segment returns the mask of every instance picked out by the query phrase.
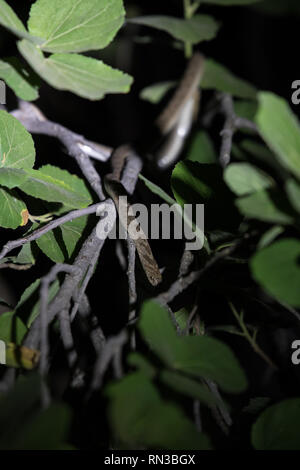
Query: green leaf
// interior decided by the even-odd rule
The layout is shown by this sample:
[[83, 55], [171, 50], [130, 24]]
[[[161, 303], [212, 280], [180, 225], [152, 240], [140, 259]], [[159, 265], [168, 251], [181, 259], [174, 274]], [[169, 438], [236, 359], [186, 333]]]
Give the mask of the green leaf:
[[129, 21], [136, 24], [140, 24], [162, 30], [168, 33], [178, 40], [187, 41], [192, 44], [196, 44], [202, 41], [213, 39], [217, 34], [219, 27], [218, 23], [210, 16], [206, 15], [196, 15], [190, 19], [180, 19], [168, 16], [156, 15], [147, 16], [132, 18]]
[[33, 139], [29, 133], [19, 121], [8, 113], [6, 111], [0, 110], [0, 168], [6, 167], [19, 169], [32, 168], [35, 160], [35, 151]]
[[150, 181], [140, 174], [139, 177], [152, 192], [160, 197], [168, 203], [169, 205], [174, 206], [174, 210], [177, 215], [184, 218], [183, 219], [184, 222], [189, 229], [193, 231], [201, 246], [203, 245], [203, 239], [205, 244], [205, 239], [204, 234], [200, 227], [195, 224], [190, 219], [186, 211], [182, 211], [174, 199], [169, 196], [165, 191], [155, 184]]
[[295, 210], [300, 213], [300, 183], [295, 180], [291, 179], [290, 179], [286, 181], [285, 188], [290, 202]]
[[197, 432], [193, 424], [183, 414], [181, 410], [174, 405], [164, 400], [162, 400], [154, 386], [144, 374], [137, 372], [126, 376], [120, 381], [109, 386], [106, 391], [109, 398], [109, 405], [108, 410], [110, 426], [117, 439], [131, 448], [146, 447], [158, 449], [209, 449], [210, 445], [206, 436]]
[[153, 104], [155, 104], [159, 103], [168, 91], [176, 85], [176, 82], [172, 81], [164, 81], [166, 82], [162, 82], [151, 85], [145, 88], [141, 91], [139, 96], [140, 98]]
[[53, 231], [51, 231], [39, 238], [36, 242], [40, 249], [53, 261], [57, 263], [62, 263], [68, 261], [73, 254], [85, 228], [87, 223], [87, 217], [80, 217], [64, 224]]
[[28, 177], [24, 184], [20, 185], [20, 189], [31, 196], [51, 202], [58, 202], [63, 204], [69, 208], [83, 208], [88, 206], [92, 201], [88, 190], [83, 180], [76, 176], [71, 174], [67, 171], [50, 165], [46, 165], [37, 170], [27, 170], [26, 173]]
[[197, 399], [202, 403], [211, 406], [218, 404], [218, 401], [212, 394], [206, 386], [190, 378], [184, 376], [172, 371], [163, 370], [160, 375], [160, 379], [162, 382], [181, 394]]
[[300, 307], [300, 267], [299, 263], [300, 253], [300, 242], [295, 239], [285, 239], [278, 241], [256, 253], [252, 258], [250, 265], [253, 278], [271, 295], [280, 301], [285, 302], [295, 307]]
[[46, 59], [40, 50], [28, 41], [24, 40], [18, 43], [19, 51], [37, 73], [48, 83], [52, 86], [60, 90], [66, 90], [71, 91], [82, 97], [92, 100], [98, 100], [103, 98], [105, 94], [112, 93], [128, 93], [132, 82], [132, 77], [103, 63], [102, 61], [92, 58], [77, 54], [53, 54]]
[[[38, 315], [40, 310], [39, 290], [40, 284], [40, 279], [37, 279], [25, 289], [15, 309], [15, 311], [19, 317], [21, 317], [25, 324], [29, 328]], [[50, 285], [49, 291], [48, 302], [51, 302], [57, 293], [60, 287], [59, 281], [56, 281]], [[28, 310], [28, 305], [29, 307], [29, 313]]]
[[0, 214], [0, 227], [9, 228], [14, 229], [24, 224], [22, 213], [27, 210], [26, 206], [18, 197], [16, 193], [12, 190], [6, 190], [0, 186], [0, 205], [1, 209]]
[[14, 438], [9, 447], [9, 449], [23, 450], [59, 450], [67, 437], [71, 422], [71, 411], [65, 404], [53, 403], [45, 410], [35, 413], [20, 427], [16, 431]]
[[277, 157], [282, 166], [299, 178], [300, 176], [300, 129], [298, 120], [285, 100], [271, 93], [265, 92], [259, 94], [259, 107], [256, 119], [257, 124], [261, 135], [267, 144]]
[[111, 42], [124, 21], [125, 12], [122, 0], [64, 0], [62, 3], [61, 0], [37, 0], [31, 7], [28, 25], [29, 32], [34, 35], [45, 39], [40, 47], [45, 51], [50, 52], [80, 52], [105, 48]]
[[37, 99], [39, 95], [38, 93], [37, 86], [32, 85], [29, 80], [29, 76], [28, 72], [23, 69], [22, 71], [16, 66], [17, 64], [16, 59], [13, 60], [5, 61], [0, 60], [0, 78], [4, 80], [6, 83], [15, 93], [20, 99], [28, 101], [32, 101]]
[[286, 225], [293, 224], [295, 216], [288, 202], [284, 197], [284, 195], [276, 190], [269, 189], [271, 190], [260, 190], [248, 196], [242, 197], [236, 201], [236, 205], [242, 214], [247, 217], [260, 220], [267, 223], [273, 223]]
[[246, 378], [235, 357], [226, 345], [215, 339], [205, 336], [193, 337], [189, 336], [183, 337], [177, 335], [169, 317], [168, 312], [160, 305], [153, 301], [148, 301], [143, 304], [139, 328], [144, 338], [157, 355], [172, 369], [197, 377], [202, 377], [213, 380], [222, 388], [228, 392], [237, 393], [242, 391], [246, 388], [247, 384]]
[[0, 317], [0, 340], [8, 343], [12, 342], [20, 345], [24, 337], [27, 332], [27, 328], [19, 317], [13, 312], [4, 312]]
[[23, 184], [26, 180], [27, 179], [27, 175], [24, 170], [15, 168], [6, 167], [2, 167], [1, 169], [0, 167], [0, 185], [1, 185], [10, 189], [17, 187], [18, 187]]
[[139, 370], [138, 371], [142, 373], [150, 379], [154, 378], [156, 374], [156, 370], [154, 366], [142, 355], [136, 352], [133, 352], [128, 355], [127, 361], [130, 366], [134, 367]]
[[246, 163], [233, 163], [228, 165], [224, 172], [224, 179], [229, 187], [236, 195], [241, 196], [255, 192], [275, 185], [275, 182], [266, 173], [250, 164]]
[[284, 227], [279, 226], [275, 225], [268, 230], [264, 233], [259, 241], [258, 245], [257, 245], [259, 250], [260, 250], [271, 244], [276, 238], [284, 232]]
[[23, 24], [17, 16], [14, 11], [4, 0], [0, 0], [0, 24], [11, 31], [19, 37], [22, 38], [26, 38], [39, 44], [39, 38], [34, 37], [29, 34], [26, 30]]
[[259, 417], [252, 428], [252, 443], [256, 450], [300, 450], [300, 443], [299, 439], [300, 429], [300, 398], [291, 398], [276, 404], [266, 409]]
[[193, 139], [191, 144], [187, 151], [185, 160], [193, 161], [201, 163], [217, 163], [217, 156], [211, 139], [206, 131], [197, 132]]
[[231, 94], [232, 96], [249, 99], [255, 99], [257, 92], [255, 88], [250, 84], [244, 80], [238, 78], [222, 65], [218, 63], [211, 59], [205, 59], [205, 65], [204, 74], [201, 81], [201, 87], [204, 89], [212, 89]]

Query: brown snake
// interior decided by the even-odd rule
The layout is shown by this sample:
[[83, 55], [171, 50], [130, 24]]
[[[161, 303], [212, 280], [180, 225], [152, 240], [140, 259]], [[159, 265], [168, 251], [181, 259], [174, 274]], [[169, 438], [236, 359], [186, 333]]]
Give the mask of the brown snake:
[[[129, 204], [124, 202], [122, 196], [127, 196], [126, 191], [121, 182], [122, 173], [126, 159], [133, 150], [129, 145], [122, 145], [113, 152], [111, 157], [112, 173], [105, 176], [104, 183], [106, 191], [114, 202], [121, 222], [134, 242], [142, 265], [149, 282], [154, 286], [158, 285], [161, 281], [162, 277], [148, 241], [134, 216], [131, 212]], [[204, 57], [196, 52], [189, 63], [182, 79], [170, 102], [166, 107], [157, 120], [156, 123], [163, 135], [167, 134], [176, 124], [181, 111], [188, 101], [196, 97], [200, 81], [203, 71]], [[141, 237], [135, 238], [131, 230], [137, 227]]]

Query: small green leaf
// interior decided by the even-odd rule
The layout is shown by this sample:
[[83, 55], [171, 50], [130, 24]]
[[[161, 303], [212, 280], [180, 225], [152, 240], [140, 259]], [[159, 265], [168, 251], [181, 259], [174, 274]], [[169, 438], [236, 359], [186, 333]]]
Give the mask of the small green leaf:
[[260, 239], [258, 245], [258, 249], [260, 250], [271, 244], [277, 237], [283, 233], [285, 229], [281, 226], [275, 225], [265, 232]]
[[133, 352], [128, 355], [127, 361], [130, 366], [134, 367], [139, 370], [138, 371], [142, 373], [150, 379], [154, 378], [156, 374], [156, 370], [154, 366], [142, 355], [136, 352]]
[[[39, 95], [38, 94], [37, 86], [32, 85], [29, 79], [29, 73], [25, 70], [20, 70], [20, 64], [14, 57], [14, 60], [0, 61], [0, 76], [6, 83], [15, 93], [20, 99], [28, 101], [32, 101], [37, 99]], [[19, 65], [17, 68], [17, 64]]]
[[300, 242], [295, 239], [285, 239], [278, 241], [256, 253], [252, 258], [250, 265], [253, 278], [271, 295], [283, 302], [285, 302], [295, 307], [300, 307], [300, 267], [299, 263], [300, 255]]
[[183, 337], [177, 335], [169, 317], [168, 312], [160, 305], [153, 301], [148, 301], [143, 304], [139, 328], [144, 338], [157, 355], [172, 369], [197, 377], [207, 378], [215, 381], [225, 390], [229, 392], [236, 393], [243, 391], [247, 385], [247, 381], [244, 373], [237, 361], [235, 357], [226, 345], [215, 339], [205, 336], [193, 337], [189, 336]]
[[300, 183], [293, 179], [288, 179], [286, 182], [285, 187], [289, 200], [295, 210], [300, 213]]
[[300, 398], [291, 398], [276, 404], [266, 409], [259, 417], [252, 428], [252, 443], [256, 450], [300, 450], [300, 443], [299, 439], [300, 429]]
[[275, 182], [266, 173], [250, 164], [246, 163], [233, 163], [228, 165], [224, 172], [224, 179], [229, 187], [236, 195], [241, 196], [255, 192], [275, 185]]
[[27, 180], [19, 187], [22, 191], [34, 197], [42, 199], [51, 202], [59, 202], [70, 208], [83, 208], [88, 206], [92, 201], [88, 190], [83, 180], [76, 176], [71, 174], [67, 171], [50, 165], [46, 165], [37, 170], [26, 170]]
[[103, 98], [105, 94], [112, 93], [128, 93], [132, 82], [132, 77], [103, 63], [102, 61], [92, 58], [77, 54], [54, 54], [46, 58], [38, 48], [28, 41], [24, 40], [18, 43], [19, 51], [37, 73], [48, 83], [52, 86], [60, 90], [66, 90], [71, 91], [82, 97], [92, 100], [99, 100]]
[[45, 39], [40, 47], [45, 51], [50, 52], [80, 52], [105, 48], [111, 42], [124, 21], [125, 12], [122, 0], [64, 0], [62, 3], [61, 0], [37, 0], [31, 7], [28, 25], [29, 32], [34, 35]]
[[8, 113], [0, 109], [0, 168], [7, 167], [12, 168], [23, 169], [32, 168], [35, 160], [35, 151], [33, 139], [29, 133], [19, 121]]
[[25, 203], [19, 199], [16, 193], [12, 190], [6, 190], [0, 186], [0, 205], [1, 209], [0, 214], [0, 227], [16, 229], [19, 226], [23, 225], [24, 221], [22, 215], [23, 211], [27, 210]]
[[51, 231], [39, 238], [36, 242], [40, 249], [53, 261], [57, 263], [62, 263], [68, 261], [72, 256], [86, 226], [87, 222], [87, 217], [81, 217], [66, 223], [53, 231]]
[[197, 132], [192, 141], [190, 146], [187, 151], [185, 160], [193, 161], [201, 163], [217, 163], [217, 156], [214, 148], [213, 143], [208, 133], [204, 131], [199, 131], [201, 132]]
[[241, 197], [236, 201], [236, 205], [242, 214], [249, 218], [257, 219], [267, 223], [273, 223], [286, 225], [293, 224], [295, 216], [292, 209], [282, 193], [276, 190], [260, 190], [248, 196]]
[[217, 34], [219, 27], [218, 23], [210, 16], [206, 15], [196, 15], [190, 19], [180, 19], [168, 16], [152, 15], [154, 16], [146, 16], [133, 18], [129, 21], [136, 24], [140, 24], [162, 30], [170, 34], [176, 39], [183, 41], [187, 41], [192, 44], [196, 44], [202, 41], [213, 39]]
[[0, 317], [0, 340], [4, 341], [4, 342], [8, 343], [12, 342], [20, 345], [27, 331], [26, 327], [20, 318], [13, 312], [4, 312]]
[[173, 88], [176, 84], [176, 82], [172, 81], [165, 81], [167, 82], [162, 82], [151, 85], [143, 89], [140, 93], [140, 98], [153, 104], [155, 104], [159, 103], [168, 91]]
[[249, 99], [255, 99], [257, 91], [254, 87], [244, 80], [238, 78], [223, 66], [211, 59], [206, 59], [204, 73], [203, 77], [201, 81], [201, 87], [204, 89], [212, 89], [231, 94], [233, 96]]
[[256, 120], [260, 133], [267, 144], [277, 157], [282, 166], [299, 178], [300, 178], [300, 129], [298, 120], [285, 100], [271, 93], [259, 93], [259, 107]]

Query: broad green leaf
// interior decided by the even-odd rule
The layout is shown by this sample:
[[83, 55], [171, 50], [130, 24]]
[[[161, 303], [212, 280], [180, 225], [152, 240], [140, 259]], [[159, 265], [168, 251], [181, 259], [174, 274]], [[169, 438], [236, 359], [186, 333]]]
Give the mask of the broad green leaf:
[[87, 221], [87, 217], [81, 217], [68, 222], [54, 230], [49, 232], [41, 237], [36, 242], [40, 249], [53, 261], [57, 263], [62, 263], [68, 261], [71, 257], [79, 241], [86, 226]]
[[18, 198], [16, 193], [12, 190], [7, 190], [1, 187], [0, 188], [0, 208], [1, 206], [0, 215], [0, 227], [16, 229], [19, 226], [24, 225], [23, 213], [27, 211], [26, 205]]
[[236, 97], [244, 98], [249, 99], [255, 99], [257, 91], [253, 86], [244, 80], [238, 78], [222, 65], [218, 63], [211, 59], [205, 59], [205, 65], [204, 74], [200, 84], [203, 89], [212, 89], [231, 94]]
[[265, 173], [261, 170], [247, 163], [233, 163], [228, 165], [224, 172], [224, 179], [229, 187], [236, 195], [241, 196], [255, 192], [275, 185], [275, 182]]
[[295, 180], [291, 179], [287, 180], [285, 187], [290, 202], [295, 210], [300, 213], [300, 183]]
[[125, 12], [122, 0], [63, 0], [37, 0], [31, 7], [28, 25], [29, 32], [34, 35], [45, 39], [40, 47], [45, 51], [50, 52], [80, 52], [105, 48], [111, 42], [124, 21]]
[[286, 225], [293, 224], [296, 215], [285, 198], [283, 194], [276, 190], [271, 189], [269, 190], [261, 190], [246, 196], [240, 198], [236, 200], [236, 205], [242, 214], [247, 217], [260, 220], [267, 223], [273, 223]]
[[193, 139], [191, 144], [186, 153], [186, 160], [194, 161], [201, 163], [217, 163], [217, 157], [212, 141], [209, 136], [209, 134], [205, 131], [201, 131], [197, 132]]
[[17, 16], [14, 11], [4, 0], [0, 0], [0, 24], [11, 31], [19, 37], [22, 38], [26, 38], [36, 43], [40, 43], [39, 38], [34, 37], [29, 34], [26, 30], [22, 22]]
[[111, 428], [118, 440], [131, 446], [146, 447], [158, 449], [209, 449], [210, 445], [206, 436], [197, 432], [192, 422], [187, 419], [178, 407], [162, 399], [151, 381], [141, 372], [137, 372], [126, 376], [120, 381], [109, 386], [106, 391], [109, 398], [108, 414]]
[[10, 189], [17, 187], [18, 187], [26, 181], [27, 177], [27, 175], [24, 170], [16, 168], [7, 167], [3, 167], [1, 168], [0, 169], [0, 185], [1, 185]]
[[132, 77], [103, 63], [102, 61], [92, 58], [77, 54], [54, 54], [46, 58], [38, 48], [28, 41], [24, 40], [18, 43], [19, 51], [32, 67], [47, 83], [60, 90], [66, 90], [71, 91], [82, 97], [92, 100], [98, 100], [103, 98], [105, 94], [112, 93], [128, 93], [132, 82]]
[[59, 450], [66, 439], [68, 434], [71, 422], [71, 411], [65, 404], [53, 403], [46, 409], [37, 413], [32, 413], [28, 420], [21, 426], [17, 429], [14, 438], [10, 444], [8, 449], [25, 450]]
[[299, 438], [300, 430], [300, 398], [290, 398], [267, 408], [259, 417], [252, 428], [252, 443], [256, 450], [300, 450], [300, 442]]
[[23, 169], [32, 168], [35, 160], [35, 149], [33, 140], [30, 134], [18, 120], [5, 111], [0, 110], [0, 169], [4, 167]]
[[130, 22], [147, 26], [162, 30], [168, 33], [178, 40], [187, 41], [192, 44], [196, 44], [202, 41], [213, 39], [217, 34], [219, 27], [218, 23], [210, 16], [206, 15], [196, 15], [190, 19], [179, 19], [174, 17], [154, 15], [152, 16], [148, 16], [138, 17], [130, 19]]
[[243, 391], [247, 385], [247, 381], [244, 373], [235, 357], [231, 351], [226, 345], [215, 339], [205, 336], [177, 336], [175, 329], [170, 320], [168, 312], [160, 305], [154, 301], [148, 301], [144, 303], [141, 314], [141, 319], [139, 323], [139, 328], [144, 338], [157, 355], [172, 369], [192, 376], [205, 378], [213, 380], [222, 388], [228, 392], [237, 393]]
[[172, 81], [164, 81], [166, 82], [162, 82], [151, 85], [143, 89], [140, 93], [140, 98], [153, 104], [155, 104], [159, 103], [168, 91], [176, 85], [176, 82]]
[[46, 165], [37, 170], [27, 170], [26, 172], [28, 177], [25, 183], [20, 186], [20, 189], [31, 196], [51, 202], [59, 202], [70, 208], [83, 208], [88, 206], [92, 201], [84, 181], [75, 175], [70, 174], [68, 171], [50, 165]]
[[37, 99], [39, 95], [38, 94], [37, 86], [32, 85], [29, 80], [29, 76], [27, 70], [22, 70], [22, 72], [17, 68], [12, 60], [8, 61], [4, 61], [0, 60], [0, 78], [4, 80], [9, 87], [13, 90], [18, 97], [24, 100], [28, 101], [32, 101]]
[[8, 343], [12, 342], [20, 345], [27, 331], [26, 327], [20, 318], [13, 312], [4, 312], [0, 317], [0, 340]]
[[201, 402], [209, 406], [217, 405], [218, 401], [212, 394], [206, 386], [190, 378], [184, 376], [173, 371], [163, 370], [160, 374], [160, 379], [162, 382], [178, 392], [182, 394], [192, 398], [197, 399]]
[[277, 157], [282, 166], [299, 178], [300, 178], [300, 128], [298, 119], [293, 113], [288, 104], [285, 100], [269, 92], [259, 93], [259, 108], [256, 117], [256, 121], [261, 135], [267, 144]]
[[271, 295], [281, 301], [289, 304], [295, 307], [300, 307], [300, 267], [299, 263], [300, 251], [300, 242], [295, 239], [284, 239], [278, 241], [256, 253], [252, 258], [250, 265], [253, 278]]

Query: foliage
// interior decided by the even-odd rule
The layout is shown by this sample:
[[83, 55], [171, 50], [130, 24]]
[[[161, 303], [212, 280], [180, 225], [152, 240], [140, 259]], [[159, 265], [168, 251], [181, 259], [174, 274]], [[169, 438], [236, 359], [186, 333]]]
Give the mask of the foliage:
[[[196, 238], [204, 242], [204, 248], [196, 252], [186, 272], [178, 272], [183, 248], [160, 257], [165, 267], [163, 287], [156, 291], [145, 288], [137, 270], [138, 296], [132, 290], [132, 272], [128, 269], [130, 314], [127, 323], [127, 299], [122, 286], [114, 284], [111, 297], [122, 297], [120, 312], [114, 311], [113, 299], [108, 306], [100, 302], [106, 286], [98, 277], [96, 252], [77, 281], [66, 306], [51, 318], [53, 302], [60, 302], [71, 278], [78, 275], [78, 259], [91, 240], [86, 238], [97, 222], [95, 212], [77, 212], [99, 203], [97, 172], [105, 172], [103, 151], [72, 131], [72, 143], [68, 146], [64, 128], [56, 123], [48, 135], [59, 137], [79, 165], [80, 174], [62, 157], [58, 167], [55, 159], [44, 162], [32, 135], [46, 120], [35, 107], [25, 107], [44, 93], [43, 81], [50, 85], [53, 96], [62, 89], [87, 100], [98, 101], [111, 94], [129, 93], [134, 77], [102, 61], [123, 41], [122, 30], [140, 37], [146, 31], [154, 48], [157, 40], [188, 60], [194, 50], [214, 40], [218, 43], [218, 34], [223, 25], [209, 11], [237, 6], [277, 14], [297, 7], [297, 2], [282, 2], [272, 9], [273, 3], [257, 0], [183, 0], [183, 17], [160, 14], [144, 15], [140, 4], [126, 11], [122, 0], [36, 0], [31, 6], [26, 27], [19, 17], [18, 8], [0, 0], [0, 22], [18, 56], [0, 59], [0, 77], [22, 101], [17, 111], [0, 109], [0, 225], [5, 241], [0, 268], [29, 269], [26, 286], [17, 305], [10, 307], [3, 298], [0, 302], [8, 311], [0, 315], [0, 342], [5, 344], [5, 364], [0, 366], [0, 449], [65, 449], [89, 447], [123, 449], [176, 449], [197, 450], [239, 447], [263, 450], [299, 449], [300, 404], [297, 389], [280, 388], [280, 368], [290, 360], [290, 350], [284, 352], [275, 337], [285, 330], [293, 331], [293, 338], [299, 332], [300, 284], [300, 127], [298, 119], [286, 100], [274, 93], [262, 91], [213, 58], [206, 57], [203, 75], [199, 84], [204, 103], [189, 139], [181, 154], [181, 159], [164, 178], [145, 166], [140, 176], [138, 196], [176, 206], [175, 211], [181, 217], [183, 204], [205, 204], [205, 234], [184, 214], [184, 221], [196, 230]], [[147, 102], [145, 109], [162, 106], [181, 78], [179, 73], [175, 80], [145, 78], [139, 94], [141, 102]], [[94, 274], [98, 302], [89, 309], [86, 291], [88, 282]], [[232, 138], [228, 165], [222, 169], [219, 148], [226, 146], [228, 135]], [[20, 238], [26, 241], [18, 245], [19, 251], [8, 256], [6, 240]], [[82, 436], [84, 426], [98, 429], [90, 445]], [[44, 232], [47, 224], [71, 213], [69, 220]], [[16, 369], [16, 380], [13, 389], [7, 388], [9, 368]], [[51, 404], [44, 399], [47, 384], [56, 391]], [[99, 168], [92, 165], [88, 156], [101, 155]], [[78, 152], [78, 143], [89, 147], [89, 153]], [[45, 307], [50, 320], [49, 331], [45, 328]], [[51, 359], [51, 375], [42, 365]], [[278, 377], [266, 385], [262, 377]], [[224, 121], [220, 143], [218, 124]], [[107, 327], [104, 313], [109, 313], [111, 324]], [[54, 272], [47, 273], [52, 265], [62, 269]], [[115, 320], [123, 335], [116, 335]], [[40, 358], [40, 375], [34, 370]], [[279, 384], [275, 394], [271, 388], [274, 382]], [[200, 406], [200, 417], [192, 410]], [[110, 260], [109, 268], [118, 270]], [[224, 105], [228, 99], [231, 111]], [[107, 337], [103, 344], [103, 328]]]

